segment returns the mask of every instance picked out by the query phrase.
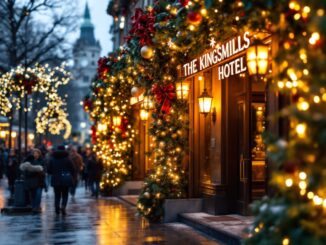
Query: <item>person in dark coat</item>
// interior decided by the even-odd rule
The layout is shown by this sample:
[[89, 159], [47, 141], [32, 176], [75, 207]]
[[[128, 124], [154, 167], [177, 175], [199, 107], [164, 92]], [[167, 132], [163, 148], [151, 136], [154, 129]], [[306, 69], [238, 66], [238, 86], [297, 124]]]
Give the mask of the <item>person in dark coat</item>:
[[45, 176], [44, 169], [44, 162], [41, 156], [41, 151], [37, 149], [33, 149], [31, 155], [26, 158], [25, 162], [20, 165], [20, 169], [24, 175], [24, 184], [25, 188], [29, 194], [29, 196], [33, 213], [37, 213], [41, 212], [41, 204], [42, 190], [44, 187]]
[[91, 188], [92, 196], [98, 198], [99, 193], [100, 183], [102, 176], [103, 170], [103, 166], [101, 161], [97, 161], [95, 155], [89, 147], [86, 151], [86, 159], [88, 171], [88, 175], [90, 187]]
[[69, 153], [69, 157], [72, 162], [73, 162], [75, 170], [74, 183], [73, 187], [70, 189], [70, 193], [72, 197], [74, 197], [76, 192], [76, 189], [78, 185], [79, 177], [80, 174], [83, 170], [84, 165], [83, 162], [83, 158], [78, 154], [77, 150], [73, 147], [71, 147]]
[[73, 180], [75, 175], [75, 171], [74, 166], [72, 162], [69, 157], [69, 155], [64, 146], [58, 146], [56, 151], [54, 151], [50, 160], [48, 168], [48, 174], [51, 175], [51, 184], [54, 189], [55, 199], [55, 210], [56, 214], [59, 214], [61, 209], [62, 214], [65, 215], [66, 213], [66, 209], [68, 198], [69, 188], [73, 186]]
[[13, 197], [14, 193], [14, 187], [16, 179], [19, 177], [19, 166], [17, 160], [16, 153], [15, 149], [11, 149], [8, 157], [7, 166], [7, 173], [6, 173], [8, 180], [8, 184], [10, 192], [11, 197]]

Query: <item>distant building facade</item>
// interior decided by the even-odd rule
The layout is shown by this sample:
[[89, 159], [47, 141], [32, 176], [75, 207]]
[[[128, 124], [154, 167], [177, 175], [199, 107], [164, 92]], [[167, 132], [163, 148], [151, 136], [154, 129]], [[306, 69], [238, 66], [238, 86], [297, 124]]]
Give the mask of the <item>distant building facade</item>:
[[123, 0], [111, 0], [108, 5], [107, 13], [113, 17], [113, 23], [110, 29], [110, 33], [112, 37], [113, 49], [114, 50], [118, 49], [121, 45], [123, 45], [131, 27], [131, 22], [132, 22], [131, 18], [134, 14], [136, 8], [141, 8], [145, 9], [148, 6], [153, 4], [154, 0], [138, 0], [133, 1]]
[[88, 139], [89, 133], [90, 123], [88, 115], [83, 109], [81, 103], [90, 90], [90, 84], [96, 73], [97, 67], [97, 62], [100, 56], [101, 48], [99, 41], [95, 40], [94, 29], [94, 25], [92, 24], [90, 12], [87, 2], [86, 5], [83, 20], [80, 29], [80, 36], [76, 42], [73, 50], [74, 64], [72, 70], [73, 78], [71, 82], [71, 88], [69, 92], [69, 108], [70, 121], [72, 124], [72, 128], [73, 136], [78, 137], [81, 144]]

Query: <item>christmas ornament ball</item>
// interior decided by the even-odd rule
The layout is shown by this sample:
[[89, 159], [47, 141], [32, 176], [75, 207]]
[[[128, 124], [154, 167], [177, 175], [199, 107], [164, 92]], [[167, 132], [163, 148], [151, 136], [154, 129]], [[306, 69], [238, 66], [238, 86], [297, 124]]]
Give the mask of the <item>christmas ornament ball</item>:
[[201, 17], [200, 13], [192, 11], [190, 12], [189, 12], [187, 16], [187, 20], [190, 24], [194, 25], [198, 25], [200, 24], [202, 20], [202, 15]]
[[133, 86], [135, 87], [132, 87], [131, 91], [131, 95], [134, 97], [138, 97], [140, 95], [141, 91], [141, 89], [137, 87]]
[[140, 51], [141, 52], [141, 56], [145, 59], [150, 59], [154, 56], [153, 55], [154, 52], [152, 47], [146, 45], [142, 47]]
[[145, 198], [150, 198], [150, 193], [148, 192], [144, 192], [144, 194], [143, 194]]
[[165, 147], [166, 143], [165, 145], [165, 142], [161, 141], [159, 144], [159, 146], [161, 149]]

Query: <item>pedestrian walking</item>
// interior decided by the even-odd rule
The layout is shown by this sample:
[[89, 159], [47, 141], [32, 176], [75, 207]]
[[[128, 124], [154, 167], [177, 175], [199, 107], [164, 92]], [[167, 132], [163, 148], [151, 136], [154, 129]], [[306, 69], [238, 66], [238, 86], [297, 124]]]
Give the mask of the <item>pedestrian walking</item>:
[[84, 181], [85, 190], [86, 192], [89, 186], [88, 171], [87, 163], [86, 158], [87, 158], [86, 155], [86, 148], [84, 146], [80, 146], [77, 151], [80, 156], [82, 157], [84, 166], [83, 165], [82, 178], [83, 182]]
[[0, 181], [3, 177], [5, 164], [5, 151], [3, 147], [1, 145], [0, 150]]
[[41, 204], [42, 190], [45, 186], [44, 162], [41, 156], [41, 151], [38, 149], [34, 149], [31, 151], [32, 155], [30, 155], [26, 158], [25, 162], [20, 165], [20, 170], [23, 172], [25, 189], [28, 193], [29, 198], [33, 213], [37, 213], [41, 212]]
[[87, 150], [86, 148], [86, 159], [88, 171], [89, 182], [92, 194], [94, 197], [98, 198], [100, 186], [100, 182], [102, 177], [103, 169], [103, 167], [102, 162], [97, 160], [95, 156], [95, 155], [89, 147]]
[[16, 179], [19, 177], [19, 165], [17, 161], [17, 158], [15, 149], [11, 149], [8, 157], [6, 171], [6, 175], [8, 180], [8, 184], [10, 193], [10, 198], [13, 198], [14, 192], [14, 187]]
[[80, 175], [83, 170], [84, 165], [83, 164], [83, 159], [80, 154], [78, 154], [77, 150], [73, 147], [70, 148], [69, 157], [73, 164], [75, 169], [74, 183], [72, 187], [70, 189], [70, 193], [72, 196], [73, 198], [75, 195], [76, 189], [78, 185]]
[[69, 158], [69, 155], [64, 146], [58, 146], [56, 151], [54, 151], [50, 160], [48, 168], [48, 172], [51, 176], [51, 184], [54, 189], [55, 199], [55, 210], [56, 214], [60, 214], [60, 209], [63, 215], [66, 215], [66, 208], [68, 200], [69, 188], [73, 186], [74, 182], [75, 171], [74, 166], [72, 162]]

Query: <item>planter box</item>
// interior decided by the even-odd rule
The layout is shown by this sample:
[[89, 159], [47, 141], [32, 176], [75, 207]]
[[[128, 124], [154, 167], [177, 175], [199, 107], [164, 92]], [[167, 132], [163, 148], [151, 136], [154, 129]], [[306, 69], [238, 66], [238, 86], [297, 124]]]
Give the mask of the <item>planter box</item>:
[[187, 199], [166, 199], [164, 203], [164, 213], [163, 222], [166, 223], [172, 222], [176, 222], [178, 218], [178, 214], [185, 213], [191, 213], [202, 212], [203, 202], [203, 200], [199, 198], [191, 198]]
[[144, 183], [143, 181], [126, 181], [122, 186], [116, 189], [114, 189], [112, 194], [113, 196], [130, 195], [136, 195], [140, 194], [141, 189]]

